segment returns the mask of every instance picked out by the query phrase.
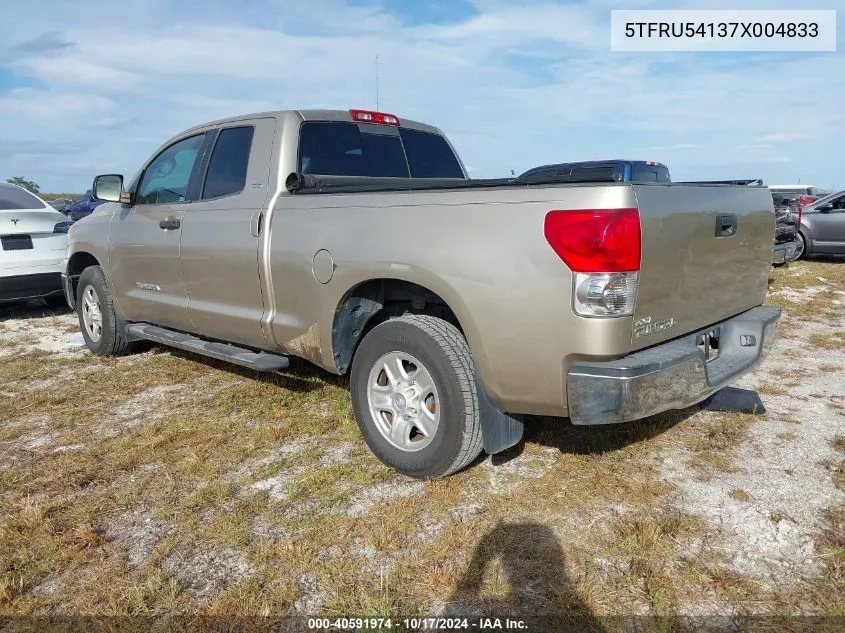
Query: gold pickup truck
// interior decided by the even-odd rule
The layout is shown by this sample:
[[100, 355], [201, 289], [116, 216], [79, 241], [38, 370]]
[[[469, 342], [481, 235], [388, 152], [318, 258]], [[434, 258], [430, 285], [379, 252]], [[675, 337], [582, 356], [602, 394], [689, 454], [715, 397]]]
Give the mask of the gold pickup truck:
[[291, 356], [304, 358], [335, 374], [350, 374], [352, 403], [363, 437], [379, 460], [412, 477], [440, 477], [465, 467], [484, 450], [494, 454], [520, 441], [526, 415], [568, 416], [575, 425], [623, 422], [698, 403], [759, 362], [776, 335], [780, 311], [764, 306], [775, 226], [771, 196], [765, 187], [663, 183], [641, 184], [551, 176], [547, 179], [471, 180], [447, 138], [437, 128], [384, 113], [368, 111], [299, 110], [261, 113], [215, 121], [186, 130], [163, 144], [128, 183], [115, 174], [95, 178], [93, 195], [108, 202], [71, 227], [63, 282], [68, 303], [76, 308], [86, 344], [94, 354], [124, 354], [144, 338], [265, 371], [285, 369]]

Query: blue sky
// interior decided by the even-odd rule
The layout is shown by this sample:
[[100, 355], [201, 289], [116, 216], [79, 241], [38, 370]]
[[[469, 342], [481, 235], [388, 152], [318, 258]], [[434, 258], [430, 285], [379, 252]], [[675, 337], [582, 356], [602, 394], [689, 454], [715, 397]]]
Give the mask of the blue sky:
[[98, 172], [131, 175], [158, 145], [185, 127], [224, 116], [271, 109], [319, 107], [375, 107], [375, 55], [379, 55], [380, 109], [438, 125], [449, 135], [474, 177], [502, 176], [548, 162], [618, 157], [658, 160], [668, 164], [675, 180], [761, 177], [770, 183], [802, 182], [829, 187], [845, 187], [842, 151], [845, 139], [845, 10], [839, 11], [836, 53], [613, 53], [608, 49], [611, 8], [842, 9], [841, 0], [760, 2], [627, 0], [623, 3], [599, 0], [577, 2], [480, 0], [245, 0], [241, 6], [227, 1], [187, 2], [168, 0], [116, 3], [103, 0], [31, 0], [6, 6], [0, 16], [0, 31], [12, 35], [0, 41], [0, 178], [21, 176], [38, 181], [44, 191], [84, 191]]

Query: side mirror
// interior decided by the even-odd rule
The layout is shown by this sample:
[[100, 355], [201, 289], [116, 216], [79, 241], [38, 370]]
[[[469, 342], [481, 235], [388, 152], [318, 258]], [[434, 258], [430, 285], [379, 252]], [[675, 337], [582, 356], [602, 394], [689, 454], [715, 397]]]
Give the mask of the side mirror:
[[92, 189], [92, 199], [114, 202], [128, 202], [127, 194], [123, 190], [123, 175], [100, 175], [95, 177]]
[[834, 206], [831, 202], [821, 206], [816, 209], [819, 211], [825, 213], [829, 212], [833, 210]]

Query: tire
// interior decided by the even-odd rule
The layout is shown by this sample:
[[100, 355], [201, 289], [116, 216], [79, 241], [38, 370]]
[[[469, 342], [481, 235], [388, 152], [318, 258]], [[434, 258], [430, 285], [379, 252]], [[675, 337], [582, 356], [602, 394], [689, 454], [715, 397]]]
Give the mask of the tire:
[[800, 254], [796, 257], [794, 261], [805, 259], [807, 255], [807, 241], [804, 235], [800, 231], [796, 233], [796, 238], [800, 241], [801, 245], [801, 250]]
[[122, 320], [116, 310], [111, 289], [100, 266], [90, 266], [82, 272], [77, 286], [76, 307], [80, 328], [87, 347], [94, 354], [104, 356], [119, 356], [131, 352], [132, 346], [119, 326]]
[[[424, 479], [446, 476], [464, 468], [482, 452], [482, 434], [473, 362], [468, 345], [458, 328], [443, 320], [429, 315], [404, 315], [377, 325], [362, 340], [354, 356], [350, 379], [352, 401], [358, 426], [371, 451], [385, 464], [410, 477]], [[393, 380], [386, 374], [385, 367], [390, 367]]]

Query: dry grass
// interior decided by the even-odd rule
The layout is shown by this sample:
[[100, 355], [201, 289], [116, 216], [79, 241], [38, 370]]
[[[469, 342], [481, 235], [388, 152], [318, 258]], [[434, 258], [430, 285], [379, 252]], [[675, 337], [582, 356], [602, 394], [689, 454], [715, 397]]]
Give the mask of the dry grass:
[[746, 491], [742, 489], [734, 489], [730, 491], [729, 496], [734, 499], [745, 502], [751, 500], [751, 495]]
[[[678, 506], [675, 488], [660, 475], [665, 458], [684, 454], [707, 477], [720, 477], [743, 469], [734, 452], [767, 417], [726, 412], [672, 412], [631, 424], [586, 429], [553, 419], [531, 419], [524, 445], [439, 482], [411, 482], [381, 465], [367, 450], [355, 424], [345, 381], [298, 363], [286, 374], [262, 375], [158, 348], [118, 360], [32, 351], [27, 337], [0, 341], [15, 361], [0, 363], [0, 387], [13, 396], [0, 399], [0, 450], [7, 458], [0, 466], [0, 614], [87, 613], [105, 615], [160, 615], [168, 613], [238, 616], [271, 614], [370, 615], [504, 612], [592, 616], [638, 613], [673, 615], [697, 604], [716, 604], [724, 610], [843, 613], [842, 510], [832, 509], [820, 542], [826, 576], [779, 598], [735, 570], [717, 550], [706, 547], [714, 527]], [[802, 262], [772, 273], [773, 301], [782, 302], [792, 318], [812, 315], [802, 302], [778, 292], [828, 286], [813, 298], [824, 310], [835, 306], [833, 287], [845, 288], [845, 277], [835, 265]], [[783, 397], [790, 372], [774, 372], [760, 392]], [[752, 503], [754, 491], [736, 488], [727, 493], [735, 502]], [[55, 328], [71, 332], [74, 323], [62, 317]], [[777, 436], [785, 442], [794, 440], [800, 431]], [[841, 463], [830, 465], [841, 485]], [[845, 450], [845, 438], [836, 439], [833, 447]]]
[[810, 338], [810, 343], [815, 346], [825, 349], [834, 350], [845, 350], [845, 330], [826, 334], [813, 334]]

